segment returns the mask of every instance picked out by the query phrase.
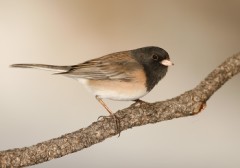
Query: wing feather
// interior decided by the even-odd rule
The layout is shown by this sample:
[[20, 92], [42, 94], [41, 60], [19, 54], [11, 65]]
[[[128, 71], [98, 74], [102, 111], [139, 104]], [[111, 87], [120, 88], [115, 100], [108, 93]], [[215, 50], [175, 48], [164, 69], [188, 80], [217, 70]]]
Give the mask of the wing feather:
[[143, 67], [130, 55], [130, 51], [126, 51], [124, 52], [120, 52], [107, 55], [99, 58], [93, 59], [77, 65], [72, 66], [70, 70], [62, 74], [73, 77], [74, 78], [81, 78], [97, 80], [104, 80], [108, 79], [117, 80], [129, 81], [133, 78], [132, 73], [133, 72]]

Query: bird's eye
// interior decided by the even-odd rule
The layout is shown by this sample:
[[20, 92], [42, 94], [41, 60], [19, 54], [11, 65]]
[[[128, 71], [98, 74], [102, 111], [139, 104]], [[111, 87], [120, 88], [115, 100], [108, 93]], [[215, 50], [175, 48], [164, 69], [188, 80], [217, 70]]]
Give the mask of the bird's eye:
[[152, 54], [152, 59], [156, 61], [158, 60], [158, 55], [154, 54], [153, 56]]

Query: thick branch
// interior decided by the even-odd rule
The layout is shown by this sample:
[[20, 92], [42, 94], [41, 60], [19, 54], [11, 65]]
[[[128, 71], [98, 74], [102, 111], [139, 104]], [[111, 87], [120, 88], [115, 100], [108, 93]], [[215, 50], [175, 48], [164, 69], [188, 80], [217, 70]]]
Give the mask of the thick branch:
[[[120, 122], [120, 130], [122, 131], [137, 126], [146, 125], [144, 124], [154, 123], [175, 118], [190, 116], [199, 113], [204, 107], [206, 102], [213, 94], [216, 91], [227, 81], [236, 74], [240, 72], [240, 53], [239, 53], [229, 58], [213, 71], [195, 88], [169, 100], [152, 103], [144, 103], [140, 105], [135, 104], [125, 109], [117, 111], [116, 115], [122, 118]], [[104, 118], [93, 123], [89, 126], [68, 134], [66, 134], [58, 138], [52, 139], [29, 147], [19, 148], [3, 151], [0, 152], [0, 167], [19, 167], [32, 165], [48, 161], [52, 159], [61, 157], [71, 153], [79, 151], [92, 145], [100, 142], [119, 133], [115, 129], [115, 123], [113, 119], [109, 118]]]

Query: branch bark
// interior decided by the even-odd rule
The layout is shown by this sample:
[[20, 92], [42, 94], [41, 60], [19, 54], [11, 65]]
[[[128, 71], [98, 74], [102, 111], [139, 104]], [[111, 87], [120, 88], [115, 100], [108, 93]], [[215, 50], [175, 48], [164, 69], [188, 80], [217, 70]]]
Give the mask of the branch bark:
[[[203, 110], [206, 104], [206, 101], [226, 82], [235, 75], [240, 72], [240, 53], [239, 53], [229, 58], [214, 70], [198, 85], [193, 89], [188, 91], [174, 98], [164, 101], [152, 103], [134, 104], [127, 108], [117, 111], [116, 115], [121, 118], [120, 125], [120, 130], [123, 131], [133, 127], [149, 124], [181, 117], [191, 116], [197, 114]], [[52, 159], [61, 157], [71, 153], [73, 153], [89, 147], [119, 133], [115, 130], [115, 121], [110, 118], [104, 118], [95, 122], [94, 122], [88, 127], [80, 129], [77, 131], [63, 135], [60, 137], [45, 141], [29, 147], [19, 148], [2, 151], [0, 151], [0, 167], [20, 167], [33, 165], [48, 161]]]

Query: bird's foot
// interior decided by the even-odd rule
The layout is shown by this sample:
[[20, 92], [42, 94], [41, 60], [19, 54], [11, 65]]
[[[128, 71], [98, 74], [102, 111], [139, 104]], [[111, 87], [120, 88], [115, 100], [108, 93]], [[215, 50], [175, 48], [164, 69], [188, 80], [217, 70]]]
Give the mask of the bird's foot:
[[137, 107], [143, 105], [141, 104], [145, 104], [149, 103], [142, 100], [138, 99], [137, 100], [133, 100], [135, 101], [131, 106]]
[[125, 118], [123, 117], [119, 118], [121, 117], [119, 117], [115, 114], [111, 114], [108, 116], [100, 116], [99, 115], [98, 120], [102, 118], [105, 119], [105, 118], [108, 119], [113, 119], [115, 123], [115, 128], [118, 134], [118, 137], [120, 137], [121, 130], [120, 127], [120, 119]]

